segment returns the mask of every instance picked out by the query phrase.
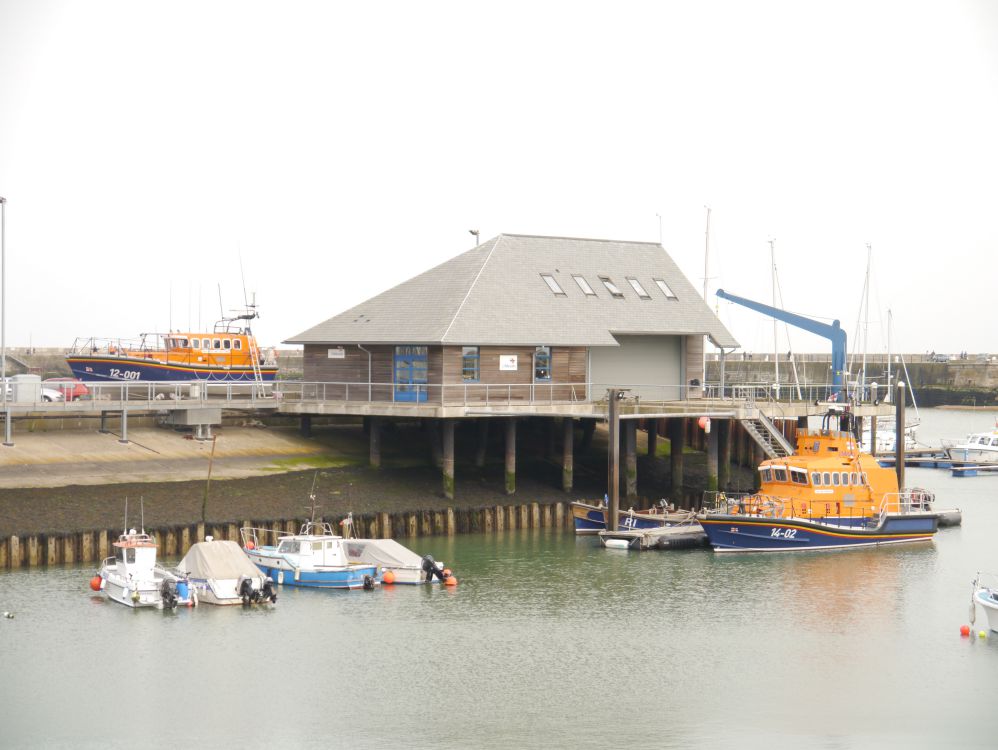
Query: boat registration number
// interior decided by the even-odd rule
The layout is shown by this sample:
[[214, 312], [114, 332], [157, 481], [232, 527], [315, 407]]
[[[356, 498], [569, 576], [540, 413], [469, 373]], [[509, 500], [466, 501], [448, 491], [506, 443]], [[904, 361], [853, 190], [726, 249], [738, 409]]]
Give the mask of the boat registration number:
[[771, 530], [771, 538], [779, 538], [790, 539], [796, 537], [797, 529], [788, 528], [786, 529], [775, 528]]
[[109, 376], [114, 379], [133, 380], [138, 380], [140, 376], [140, 371], [121, 370], [118, 368], [110, 368], [109, 372]]

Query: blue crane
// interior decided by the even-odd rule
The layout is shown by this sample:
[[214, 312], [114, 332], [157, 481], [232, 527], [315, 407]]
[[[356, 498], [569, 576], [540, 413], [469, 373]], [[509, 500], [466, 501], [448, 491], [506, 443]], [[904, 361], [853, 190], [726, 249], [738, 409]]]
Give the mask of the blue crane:
[[837, 398], [841, 392], [845, 373], [847, 338], [846, 332], [841, 328], [839, 320], [834, 320], [831, 325], [817, 321], [758, 302], [727, 293], [722, 288], [715, 293], [719, 297], [749, 308], [830, 340], [832, 344], [832, 384], [831, 393]]

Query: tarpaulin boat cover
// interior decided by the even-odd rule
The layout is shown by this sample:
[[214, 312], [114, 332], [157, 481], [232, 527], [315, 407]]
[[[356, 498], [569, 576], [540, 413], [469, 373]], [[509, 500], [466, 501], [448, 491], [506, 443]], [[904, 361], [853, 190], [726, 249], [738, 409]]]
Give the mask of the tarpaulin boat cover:
[[422, 559], [419, 555], [395, 541], [388, 539], [348, 539], [342, 542], [348, 558], [351, 562], [360, 562], [377, 565], [388, 568], [409, 567], [420, 567]]
[[238, 543], [232, 541], [214, 540], [193, 544], [176, 568], [196, 578], [221, 580], [226, 579], [238, 579], [243, 576], [251, 578], [259, 577], [262, 573], [249, 559]]

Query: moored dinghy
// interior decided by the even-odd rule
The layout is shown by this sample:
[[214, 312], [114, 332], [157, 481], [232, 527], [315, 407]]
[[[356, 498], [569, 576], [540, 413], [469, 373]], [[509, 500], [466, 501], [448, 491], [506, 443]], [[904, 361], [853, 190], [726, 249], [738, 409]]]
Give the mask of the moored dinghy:
[[193, 544], [177, 567], [178, 574], [185, 576], [197, 593], [199, 601], [218, 605], [245, 604], [264, 602], [274, 603], [277, 599], [273, 581], [258, 569], [235, 541], [215, 540], [207, 536], [206, 541]]
[[978, 572], [972, 585], [971, 624], [976, 621], [976, 605], [980, 605], [986, 613], [990, 630], [998, 632], [998, 575]]

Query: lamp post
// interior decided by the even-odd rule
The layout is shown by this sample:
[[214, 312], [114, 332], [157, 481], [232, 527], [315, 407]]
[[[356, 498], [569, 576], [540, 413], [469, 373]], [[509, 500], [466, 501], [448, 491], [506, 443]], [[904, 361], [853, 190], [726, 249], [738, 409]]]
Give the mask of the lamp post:
[[0, 195], [0, 383], [2, 383], [2, 402], [4, 406], [5, 418], [4, 446], [12, 446], [11, 435], [11, 417], [7, 393], [5, 323], [6, 290], [5, 283], [5, 217], [6, 199]]
[[473, 230], [469, 230], [469, 233], [476, 237], [476, 248], [479, 244], [480, 238], [480, 230], [476, 229], [471, 229]]

